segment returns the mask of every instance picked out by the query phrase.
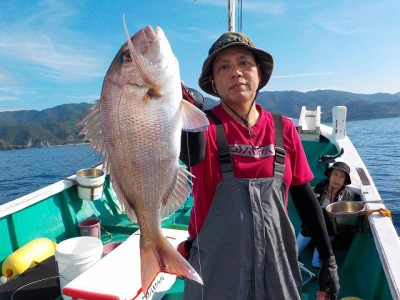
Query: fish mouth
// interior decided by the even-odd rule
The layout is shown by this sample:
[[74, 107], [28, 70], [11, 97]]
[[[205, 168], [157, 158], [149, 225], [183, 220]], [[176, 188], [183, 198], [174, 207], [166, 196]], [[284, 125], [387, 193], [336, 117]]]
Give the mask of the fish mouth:
[[156, 28], [156, 31], [153, 30], [152, 26], [148, 25], [143, 30], [143, 31], [147, 38], [150, 43], [151, 43], [155, 42], [158, 38], [159, 27]]

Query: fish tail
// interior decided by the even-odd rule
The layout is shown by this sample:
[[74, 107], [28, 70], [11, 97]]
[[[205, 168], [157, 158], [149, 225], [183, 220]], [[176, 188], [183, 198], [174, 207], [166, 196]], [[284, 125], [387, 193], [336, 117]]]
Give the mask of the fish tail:
[[140, 243], [141, 259], [141, 282], [144, 295], [147, 296], [148, 291], [159, 272], [174, 274], [180, 277], [188, 278], [197, 282], [203, 284], [202, 279], [194, 269], [168, 241], [164, 236], [156, 244], [156, 246], [152, 245], [144, 246], [142, 242]]

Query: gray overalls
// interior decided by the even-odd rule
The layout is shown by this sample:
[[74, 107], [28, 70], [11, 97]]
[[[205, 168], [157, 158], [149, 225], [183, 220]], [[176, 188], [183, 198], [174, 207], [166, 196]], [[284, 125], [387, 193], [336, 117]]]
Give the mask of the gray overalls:
[[225, 133], [221, 121], [207, 113], [216, 122], [220, 165], [223, 178], [218, 185], [210, 208], [201, 230], [196, 239], [190, 252], [189, 262], [201, 276], [204, 282], [204, 287], [191, 280], [185, 280], [184, 300], [204, 299], [209, 300], [230, 299], [301, 299], [301, 291], [302, 283], [297, 258], [296, 240], [293, 227], [287, 215], [285, 207], [285, 184], [283, 180], [285, 151], [283, 150], [282, 117], [274, 115], [276, 144], [275, 151], [274, 178], [239, 179], [233, 177], [233, 166]]

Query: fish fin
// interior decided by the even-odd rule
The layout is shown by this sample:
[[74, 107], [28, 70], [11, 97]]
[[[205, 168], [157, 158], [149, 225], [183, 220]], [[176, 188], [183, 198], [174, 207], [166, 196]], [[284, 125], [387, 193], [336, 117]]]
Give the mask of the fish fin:
[[182, 126], [184, 131], [197, 132], [203, 131], [208, 128], [209, 122], [204, 112], [199, 109], [187, 101], [186, 100], [182, 100], [182, 114], [183, 124]]
[[194, 269], [169, 242], [163, 235], [160, 239], [145, 246], [141, 236], [140, 246], [141, 260], [141, 282], [144, 295], [147, 296], [148, 291], [152, 284], [158, 273], [162, 272], [172, 274], [193, 280], [203, 285], [202, 279]]
[[117, 196], [117, 198], [119, 202], [124, 210], [126, 214], [133, 223], [137, 223], [137, 218], [136, 213], [131, 207], [123, 192], [118, 183], [117, 180], [113, 180], [116, 177], [114, 176], [111, 178], [113, 186], [113, 189]]
[[93, 106], [89, 110], [89, 111], [77, 125], [83, 125], [83, 127], [78, 135], [85, 135], [84, 138], [86, 140], [90, 140], [89, 147], [93, 148], [95, 152], [99, 153], [103, 158], [103, 168], [106, 169], [107, 173], [110, 173], [111, 167], [111, 162], [107, 149], [103, 132], [102, 131], [100, 115], [100, 100], [97, 100]]
[[179, 165], [177, 172], [175, 186], [171, 194], [166, 203], [163, 203], [161, 214], [163, 218], [169, 216], [174, 212], [182, 205], [189, 195], [191, 191], [191, 183], [190, 178], [194, 176], [183, 166]]
[[124, 205], [125, 211], [125, 212], [129, 218], [132, 222], [133, 223], [138, 223], [137, 221], [137, 217], [135, 211], [128, 205]]

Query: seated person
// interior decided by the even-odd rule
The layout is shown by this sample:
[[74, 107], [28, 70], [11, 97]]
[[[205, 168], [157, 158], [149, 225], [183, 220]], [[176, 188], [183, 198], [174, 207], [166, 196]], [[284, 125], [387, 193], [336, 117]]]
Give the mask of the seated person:
[[[327, 176], [327, 179], [317, 184], [314, 188], [314, 192], [323, 210], [324, 217], [330, 240], [332, 241], [335, 235], [333, 225], [325, 209], [328, 204], [340, 201], [350, 201], [354, 200], [354, 193], [348, 188], [345, 186], [351, 183], [350, 174], [350, 168], [345, 162], [336, 162], [323, 173]], [[299, 256], [311, 240], [311, 238], [306, 229], [302, 226], [297, 238], [298, 252]], [[316, 268], [320, 267], [319, 255], [317, 249], [315, 248], [313, 253], [312, 266]]]

